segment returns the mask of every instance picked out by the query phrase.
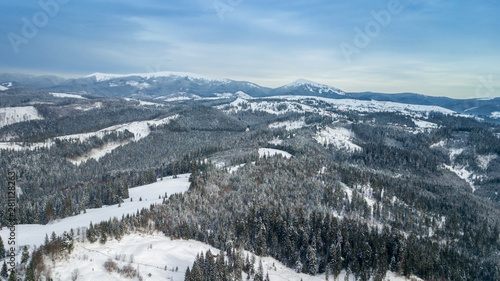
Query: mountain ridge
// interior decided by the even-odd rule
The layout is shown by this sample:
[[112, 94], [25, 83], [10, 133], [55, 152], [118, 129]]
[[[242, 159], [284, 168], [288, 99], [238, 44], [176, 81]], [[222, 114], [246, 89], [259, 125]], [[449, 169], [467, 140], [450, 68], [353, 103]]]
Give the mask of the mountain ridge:
[[497, 119], [495, 113], [500, 111], [500, 97], [486, 99], [482, 98], [458, 99], [447, 97], [428, 96], [416, 93], [396, 93], [392, 94], [372, 92], [346, 92], [335, 87], [304, 79], [298, 79], [292, 82], [276, 88], [265, 87], [249, 81], [240, 81], [223, 78], [216, 78], [199, 74], [186, 72], [163, 71], [159, 72], [120, 74], [113, 74], [96, 72], [79, 78], [73, 78], [67, 79], [55, 76], [46, 75], [40, 76], [21, 74], [0, 73], [0, 90], [5, 91], [13, 87], [25, 87], [52, 92], [65, 92], [106, 97], [128, 97], [155, 98], [163, 97], [172, 98], [180, 94], [208, 98], [214, 98], [228, 95], [223, 94], [234, 94], [240, 91], [257, 98], [279, 96], [314, 96], [338, 99], [343, 99], [347, 98], [361, 100], [389, 101], [408, 104], [440, 106], [460, 113], [480, 116], [488, 118]]

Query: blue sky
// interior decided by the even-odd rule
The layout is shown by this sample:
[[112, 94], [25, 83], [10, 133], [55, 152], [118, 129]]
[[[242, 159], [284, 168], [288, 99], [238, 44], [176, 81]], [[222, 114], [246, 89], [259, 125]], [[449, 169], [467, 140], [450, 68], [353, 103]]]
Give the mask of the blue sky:
[[272, 1], [254, 0], [195, 0], [175, 1], [153, 0], [41, 0], [37, 1], [1, 1], [0, 8], [3, 12], [0, 28], [0, 72], [12, 72], [32, 74], [53, 74], [68, 77], [80, 77], [94, 72], [129, 73], [160, 71], [187, 71], [214, 77], [251, 81], [264, 86], [277, 87], [299, 78], [304, 78], [340, 88], [345, 91], [414, 92], [428, 95], [467, 98], [500, 96], [500, 3], [495, 0], [462, 1], [424, 0], [303, 0]]

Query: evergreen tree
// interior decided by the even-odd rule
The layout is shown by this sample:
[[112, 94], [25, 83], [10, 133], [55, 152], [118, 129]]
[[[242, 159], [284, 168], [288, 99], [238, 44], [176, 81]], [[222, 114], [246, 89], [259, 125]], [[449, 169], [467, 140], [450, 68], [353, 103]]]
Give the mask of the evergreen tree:
[[89, 242], [93, 243], [97, 241], [97, 237], [95, 229], [92, 223], [91, 221], [90, 226], [87, 232], [87, 238], [89, 241]]
[[6, 253], [6, 252], [3, 240], [2, 239], [0, 235], [0, 259], [3, 259], [5, 257]]
[[189, 266], [188, 266], [186, 270], [185, 277], [184, 281], [185, 279], [185, 281], [189, 281], [193, 280], [191, 278], [191, 272]]
[[7, 278], [8, 276], [7, 266], [5, 260], [4, 261], [0, 272], [0, 276], [3, 276], [1, 277]]
[[16, 278], [17, 280], [15, 272], [11, 272], [9, 276], [8, 281], [17, 281]]
[[27, 246], [24, 246], [23, 249], [21, 260], [21, 264], [24, 264], [28, 261], [30, 256], [28, 250]]
[[309, 245], [307, 249], [306, 260], [306, 273], [310, 274], [311, 275], [316, 275], [318, 268], [317, 258], [317, 254], [315, 246], [315, 242], [313, 240], [313, 245]]

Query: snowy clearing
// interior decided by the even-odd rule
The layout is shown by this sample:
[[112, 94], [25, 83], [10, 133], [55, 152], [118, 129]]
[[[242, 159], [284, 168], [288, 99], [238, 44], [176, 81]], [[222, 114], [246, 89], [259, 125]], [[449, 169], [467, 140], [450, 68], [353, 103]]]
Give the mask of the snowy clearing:
[[31, 106], [25, 106], [23, 107], [10, 107], [0, 108], [0, 128], [9, 125], [16, 123], [28, 121], [33, 120], [40, 120], [44, 118], [38, 113], [35, 107]]
[[438, 125], [434, 123], [426, 121], [425, 121], [418, 119], [414, 119], [413, 121], [419, 129], [420, 128], [426, 129], [433, 128], [438, 128]]
[[301, 118], [303, 119], [292, 121], [276, 122], [269, 125], [269, 128], [272, 129], [276, 129], [283, 128], [288, 131], [289, 131], [302, 128], [307, 125], [306, 124], [304, 118]]
[[103, 106], [102, 102], [94, 102], [96, 103], [85, 104], [81, 104], [74, 107], [76, 110], [87, 111], [94, 109], [99, 109], [103, 107]]
[[[148, 136], [151, 132], [149, 126], [157, 126], [167, 124], [172, 120], [178, 118], [178, 115], [174, 115], [165, 118], [153, 120], [132, 122], [113, 126], [94, 132], [62, 136], [50, 139], [43, 143], [35, 143], [25, 146], [21, 145], [21, 143], [6, 142], [0, 143], [0, 149], [8, 149], [21, 150], [28, 149], [32, 150], [41, 147], [51, 147], [55, 143], [54, 139], [73, 141], [84, 141], [94, 136], [99, 138], [103, 138], [107, 134], [115, 132], [124, 132], [126, 129], [135, 135], [133, 141], [138, 141]], [[77, 159], [69, 160], [74, 164], [79, 164], [91, 158], [98, 160], [98, 159], [114, 150], [115, 149], [130, 142], [129, 140], [128, 142], [116, 143], [109, 143], [101, 148], [92, 150], [88, 153]]]
[[334, 128], [327, 127], [322, 130], [318, 132], [314, 138], [317, 142], [323, 145], [332, 145], [338, 149], [345, 150], [349, 152], [354, 152], [362, 149], [361, 147], [353, 143], [352, 141], [355, 137], [353, 132], [347, 129], [342, 127], [338, 127]]
[[488, 167], [491, 161], [492, 161], [498, 158], [498, 156], [497, 155], [492, 153], [493, 154], [483, 155], [477, 155], [478, 165], [484, 170], [486, 170]]
[[[69, 259], [60, 261], [53, 264], [49, 261], [53, 278], [57, 280], [70, 280], [74, 270], [78, 269], [78, 280], [124, 280], [117, 272], [108, 273], [102, 264], [111, 258], [120, 268], [130, 264], [146, 281], [173, 280], [184, 280], [185, 270], [192, 266], [197, 254], [202, 251], [206, 253], [209, 249], [213, 254], [217, 254], [221, 251], [204, 243], [192, 240], [173, 240], [158, 233], [151, 235], [135, 233], [123, 237], [120, 241], [112, 240], [103, 245], [97, 243], [77, 242]], [[261, 260], [264, 270], [264, 274], [269, 274], [270, 280], [275, 281], [289, 280], [294, 281], [322, 281], [326, 279], [324, 274], [313, 276], [296, 272], [292, 269], [288, 268], [278, 261], [270, 257], [256, 257], [254, 266], [256, 269]], [[407, 279], [395, 275], [394, 273], [388, 272], [384, 280], [402, 281]], [[337, 280], [345, 280], [346, 272], [342, 271]], [[348, 281], [354, 280], [352, 273]], [[243, 280], [247, 280], [246, 274], [243, 274]], [[245, 256], [251, 253], [244, 251]], [[133, 278], [132, 280], [138, 280], [138, 278]], [[333, 280], [333, 276], [329, 277]]]
[[[164, 196], [166, 192], [169, 197], [172, 194], [185, 192], [189, 187], [189, 174], [182, 174], [175, 179], [171, 177], [165, 178], [161, 181], [146, 185], [129, 189], [129, 196], [134, 200], [126, 199], [119, 208], [118, 205], [105, 206], [101, 208], [93, 209], [87, 209], [85, 213], [55, 221], [45, 225], [34, 224], [26, 225], [19, 225], [16, 227], [17, 235], [17, 245], [43, 245], [46, 233], [50, 238], [52, 231], [59, 235], [66, 231], [70, 231], [71, 228], [76, 229], [80, 227], [88, 227], [91, 222], [95, 224], [109, 219], [115, 217], [119, 219], [124, 215], [129, 214], [134, 214], [140, 209], [147, 208], [152, 204], [161, 204], [163, 199], [159, 199], [159, 196]], [[8, 229], [0, 230], [0, 235], [5, 242], [10, 234]], [[138, 199], [142, 197], [142, 202]]]
[[311, 99], [325, 102], [336, 108], [337, 110], [367, 112], [397, 112], [418, 117], [421, 117], [421, 114], [427, 114], [431, 112], [437, 112], [445, 114], [454, 114], [457, 112], [437, 106], [416, 105], [382, 101], [371, 101], [348, 99], [332, 99], [320, 97], [294, 96], [280, 96], [272, 98], [277, 98], [297, 101], [304, 100], [311, 100]]
[[491, 117], [496, 119], [500, 119], [500, 112], [496, 111], [498, 112], [493, 112], [491, 113]]
[[85, 98], [80, 95], [73, 94], [61, 93], [48, 93], [51, 95], [55, 97], [62, 98], [66, 98], [83, 99], [88, 99], [86, 98]]
[[134, 101], [139, 102], [139, 105], [142, 106], [151, 106], [162, 107], [166, 105], [158, 103], [157, 103], [146, 101], [141, 100], [137, 99], [127, 98], [123, 98], [127, 101]]
[[4, 91], [10, 89], [6, 87], [0, 85], [0, 91]]
[[289, 158], [293, 156], [289, 153], [281, 150], [266, 148], [259, 148], [259, 157], [271, 157], [276, 155], [280, 155], [284, 157], [285, 158]]
[[459, 177], [466, 181], [470, 186], [472, 190], [472, 192], [475, 192], [476, 188], [474, 185], [473, 178], [474, 173], [469, 171], [465, 168], [467, 167], [460, 167], [462, 168], [455, 167], [448, 165], [444, 165], [444, 167], [454, 173]]

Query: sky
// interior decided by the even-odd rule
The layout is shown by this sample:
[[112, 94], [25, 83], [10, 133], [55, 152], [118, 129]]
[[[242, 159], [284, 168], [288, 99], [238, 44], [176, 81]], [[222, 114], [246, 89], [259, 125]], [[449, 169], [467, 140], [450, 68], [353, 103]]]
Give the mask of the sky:
[[498, 0], [457, 1], [441, 0], [278, 0], [187, 0], [181, 1], [159, 0], [23, 0], [0, 2], [2, 14], [0, 29], [0, 73], [48, 74], [71, 78], [84, 76], [96, 72], [124, 74], [163, 71], [191, 72], [213, 77], [249, 81], [268, 87], [278, 87], [300, 78], [307, 79], [339, 88], [347, 92], [371, 91], [388, 93], [413, 92], [427, 95], [460, 98], [487, 98], [500, 97], [500, 4]]

